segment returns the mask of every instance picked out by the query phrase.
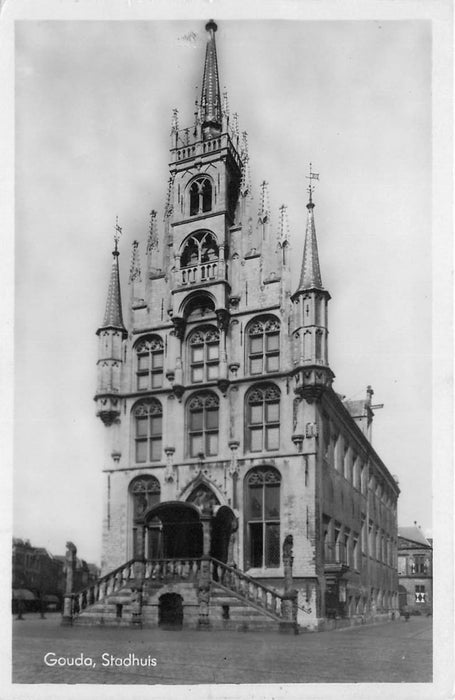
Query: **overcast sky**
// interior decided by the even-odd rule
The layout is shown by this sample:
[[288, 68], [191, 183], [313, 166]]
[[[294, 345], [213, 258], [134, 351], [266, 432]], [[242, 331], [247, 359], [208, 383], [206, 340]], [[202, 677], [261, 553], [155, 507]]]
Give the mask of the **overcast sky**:
[[[133, 239], [146, 242], [150, 209], [157, 209], [161, 221], [166, 190], [171, 108], [179, 107], [181, 127], [192, 124], [195, 97], [201, 84], [206, 38], [203, 20], [186, 21], [88, 22], [21, 22], [16, 27], [16, 245], [14, 534], [61, 555], [69, 538], [76, 543], [81, 557], [99, 563], [101, 542], [104, 426], [95, 416], [97, 341], [95, 334], [103, 319], [111, 261], [112, 240], [116, 214], [124, 232], [120, 245], [124, 310], [128, 299], [127, 276]], [[332, 296], [329, 308], [329, 354], [336, 390], [349, 398], [364, 398], [368, 383], [374, 387], [374, 402], [385, 406], [375, 414], [372, 444], [400, 484], [399, 523], [407, 526], [417, 520], [424, 530], [432, 529], [431, 433], [432, 251], [431, 224], [431, 25], [424, 21], [220, 21], [216, 36], [221, 86], [228, 90], [231, 112], [238, 111], [241, 130], [248, 131], [253, 185], [257, 193], [262, 179], [269, 182], [274, 226], [278, 223], [278, 206], [287, 203], [297, 285], [303, 245], [308, 164], [321, 176], [313, 198], [323, 283]]]

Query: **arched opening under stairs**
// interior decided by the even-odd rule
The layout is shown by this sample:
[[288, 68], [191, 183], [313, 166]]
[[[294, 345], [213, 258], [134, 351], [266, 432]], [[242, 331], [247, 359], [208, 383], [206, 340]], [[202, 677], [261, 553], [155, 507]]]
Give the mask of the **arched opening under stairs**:
[[158, 625], [164, 629], [181, 629], [183, 622], [183, 599], [181, 595], [174, 593], [167, 593], [160, 596], [159, 600], [158, 615]]

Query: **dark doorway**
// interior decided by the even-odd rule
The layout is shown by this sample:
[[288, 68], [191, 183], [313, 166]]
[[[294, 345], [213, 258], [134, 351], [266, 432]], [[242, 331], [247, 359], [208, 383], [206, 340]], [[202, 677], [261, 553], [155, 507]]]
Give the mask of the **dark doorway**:
[[400, 611], [407, 608], [407, 591], [405, 587], [401, 585], [400, 585], [398, 589], [399, 599], [399, 609]]
[[167, 558], [176, 559], [197, 558], [202, 556], [202, 528], [199, 511], [194, 507], [178, 502], [168, 502], [157, 505], [150, 514], [147, 524], [149, 537], [148, 542], [148, 558]]
[[180, 629], [183, 624], [183, 599], [179, 594], [171, 593], [162, 595], [159, 599], [159, 614], [158, 623], [161, 628], [166, 629]]
[[217, 511], [216, 516], [212, 519], [210, 555], [223, 563], [227, 563], [229, 548], [229, 542], [232, 532], [237, 528], [235, 517], [231, 509], [225, 506], [221, 506]]

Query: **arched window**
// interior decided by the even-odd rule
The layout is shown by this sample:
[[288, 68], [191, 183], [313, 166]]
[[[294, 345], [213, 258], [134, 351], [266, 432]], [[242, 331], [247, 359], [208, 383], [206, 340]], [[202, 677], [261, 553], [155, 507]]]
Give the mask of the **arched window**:
[[198, 215], [210, 211], [212, 208], [212, 185], [210, 180], [206, 177], [199, 177], [193, 181], [189, 189], [190, 211], [190, 216]]
[[160, 461], [162, 454], [162, 407], [160, 402], [155, 399], [141, 401], [133, 408], [135, 424], [135, 463], [141, 463]]
[[191, 397], [188, 402], [187, 409], [188, 438], [189, 442], [188, 450], [190, 457], [196, 457], [201, 454], [208, 456], [218, 454], [219, 408], [219, 401], [217, 396], [211, 392], [202, 392]]
[[259, 452], [279, 449], [280, 433], [280, 391], [274, 384], [266, 384], [253, 387], [246, 396], [246, 441], [247, 449], [253, 452]]
[[245, 482], [245, 516], [247, 525], [246, 534], [246, 559], [247, 567], [278, 567], [280, 563], [280, 490], [281, 476], [276, 469], [269, 467], [261, 467], [253, 470], [247, 474]]
[[[144, 537], [144, 528], [139, 526], [144, 522], [144, 516], [149, 509], [160, 501], [160, 485], [157, 479], [152, 476], [142, 476], [133, 480], [130, 485], [130, 491], [133, 501], [133, 556], [143, 556], [143, 543], [138, 539]], [[159, 548], [161, 528], [159, 519], [155, 518], [148, 524], [147, 541], [147, 555], [149, 559], [159, 555]]]
[[180, 268], [192, 267], [218, 260], [219, 254], [219, 249], [215, 235], [210, 231], [203, 230], [190, 235], [184, 242], [180, 258]]
[[133, 498], [133, 517], [134, 521], [141, 521], [148, 509], [160, 501], [160, 485], [158, 480], [152, 476], [142, 476], [133, 480], [130, 486], [130, 491]]
[[137, 366], [136, 370], [137, 382], [137, 391], [144, 391], [156, 388], [162, 387], [163, 383], [163, 360], [164, 356], [163, 343], [162, 339], [157, 336], [151, 336], [140, 340], [135, 347]]
[[196, 330], [189, 336], [188, 341], [189, 354], [190, 376], [191, 382], [195, 383], [214, 380], [218, 378], [219, 352], [219, 332], [217, 328], [211, 326], [207, 326]]
[[249, 326], [247, 330], [247, 343], [248, 363], [249, 373], [254, 375], [274, 372], [279, 370], [279, 358], [280, 324], [277, 318], [271, 317], [263, 317], [254, 320]]

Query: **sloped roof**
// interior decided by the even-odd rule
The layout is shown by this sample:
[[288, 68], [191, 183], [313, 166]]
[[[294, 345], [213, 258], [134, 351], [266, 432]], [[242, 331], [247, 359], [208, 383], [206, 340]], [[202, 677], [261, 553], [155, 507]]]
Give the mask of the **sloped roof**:
[[398, 536], [404, 539], [409, 540], [421, 546], [430, 548], [432, 546], [422, 533], [421, 529], [416, 526], [407, 526], [403, 527], [398, 527]]

